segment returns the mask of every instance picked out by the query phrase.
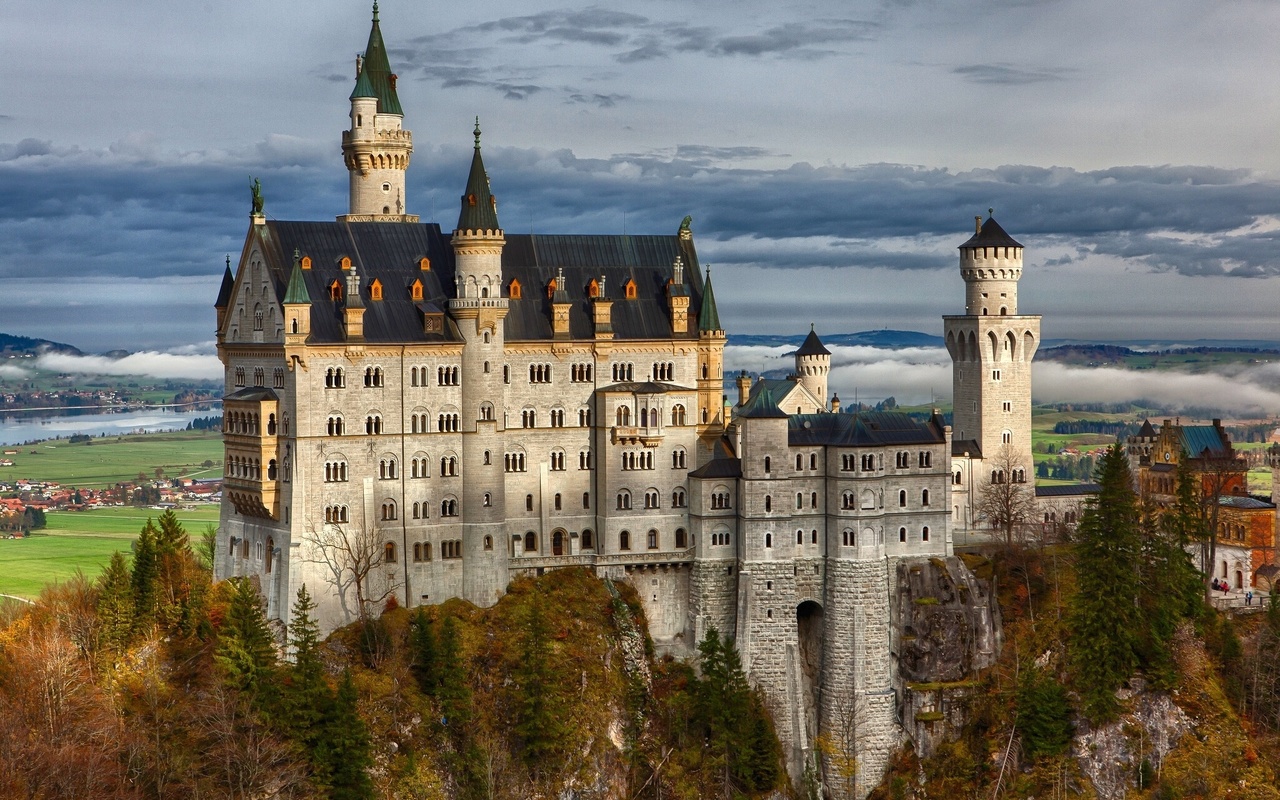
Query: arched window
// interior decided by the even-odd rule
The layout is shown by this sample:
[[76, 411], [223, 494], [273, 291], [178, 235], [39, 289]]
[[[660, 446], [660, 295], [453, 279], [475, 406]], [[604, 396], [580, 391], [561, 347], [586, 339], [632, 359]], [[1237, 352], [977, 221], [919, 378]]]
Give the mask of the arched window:
[[899, 507], [907, 507], [907, 494], [905, 490], [899, 490]]
[[802, 529], [798, 529], [796, 532], [796, 545], [803, 545], [804, 533]]
[[803, 458], [802, 454], [797, 453], [795, 460], [795, 468], [798, 472], [803, 469]]
[[928, 489], [922, 489], [922, 495], [921, 504], [926, 507], [930, 505], [930, 495]]
[[685, 407], [681, 404], [677, 404], [672, 407], [671, 416], [671, 426], [683, 426], [687, 424], [686, 419], [687, 416]]
[[764, 507], [766, 512], [772, 512], [772, 507], [771, 496], [766, 495], [764, 499]]
[[384, 563], [396, 563], [396, 546], [394, 542], [387, 542], [384, 546]]
[[622, 530], [619, 535], [619, 544], [620, 550], [629, 551], [631, 548], [629, 531], [625, 530]]
[[905, 527], [901, 527], [899, 533], [899, 542], [905, 543], [907, 539], [907, 532]]
[[930, 533], [929, 528], [926, 526], [922, 528], [922, 541], [927, 542], [929, 541]]
[[688, 547], [687, 536], [685, 529], [679, 527], [675, 532], [675, 545], [677, 549], [684, 549]]
[[617, 495], [617, 510], [629, 510], [631, 507], [631, 494], [626, 490], [622, 490]]
[[771, 472], [771, 457], [765, 455], [763, 464], [764, 466], [764, 472], [767, 473]]
[[594, 539], [593, 532], [589, 529], [584, 529], [581, 534], [581, 547], [584, 549], [594, 549]]
[[534, 531], [529, 531], [525, 534], [524, 541], [524, 552], [537, 552], [537, 537]]
[[772, 548], [773, 544], [772, 535], [771, 533], [765, 533], [764, 546], [766, 548]]

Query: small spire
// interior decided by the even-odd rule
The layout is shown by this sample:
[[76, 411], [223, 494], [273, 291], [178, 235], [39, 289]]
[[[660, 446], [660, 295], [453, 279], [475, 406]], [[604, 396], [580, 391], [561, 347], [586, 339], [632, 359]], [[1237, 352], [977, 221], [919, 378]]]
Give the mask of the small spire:
[[478, 115], [475, 119], [474, 136], [475, 139], [474, 148], [479, 151], [481, 147], [480, 141], [481, 137], [481, 130]]
[[815, 326], [813, 322], [811, 322], [811, 333], [814, 333], [815, 331]]
[[230, 256], [228, 253], [226, 256], [226, 267], [229, 271], [230, 269]]
[[373, 17], [373, 21], [379, 21], [379, 11], [378, 4], [377, 0], [374, 0], [372, 9]]
[[677, 285], [682, 285], [684, 282], [684, 264], [681, 256], [677, 255], [673, 265], [673, 282]]
[[993, 216], [994, 212], [994, 210], [993, 208], [989, 208], [988, 211], [989, 216]]

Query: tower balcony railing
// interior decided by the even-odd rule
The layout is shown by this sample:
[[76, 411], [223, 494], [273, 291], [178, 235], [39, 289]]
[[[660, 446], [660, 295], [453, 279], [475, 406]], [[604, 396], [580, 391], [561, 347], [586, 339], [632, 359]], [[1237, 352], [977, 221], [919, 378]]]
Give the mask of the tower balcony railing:
[[394, 130], [382, 130], [374, 131], [372, 137], [365, 135], [356, 137], [351, 130], [342, 131], [342, 143], [346, 145], [356, 142], [367, 142], [377, 141], [381, 143], [411, 145], [412, 137], [411, 131], [400, 129]]
[[448, 302], [450, 309], [470, 309], [493, 308], [509, 308], [508, 299], [499, 297], [497, 298], [460, 298], [450, 299]]
[[664, 433], [660, 427], [622, 426], [613, 426], [611, 430], [612, 443], [617, 444], [640, 444], [646, 447], [657, 447], [663, 441]]

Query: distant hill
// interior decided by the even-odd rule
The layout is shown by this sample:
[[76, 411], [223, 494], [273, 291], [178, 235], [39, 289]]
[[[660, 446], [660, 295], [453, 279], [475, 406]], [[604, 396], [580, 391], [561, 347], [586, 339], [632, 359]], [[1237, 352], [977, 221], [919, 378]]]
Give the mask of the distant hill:
[[0, 357], [33, 354], [49, 351], [78, 355], [84, 354], [77, 348], [67, 344], [47, 340], [0, 333]]
[[[865, 346], [889, 349], [895, 349], [911, 347], [943, 347], [944, 341], [941, 337], [914, 331], [899, 331], [886, 329], [842, 334], [819, 334], [825, 345]], [[729, 334], [728, 344], [746, 346], [799, 346], [808, 334], [788, 335], [751, 335]]]

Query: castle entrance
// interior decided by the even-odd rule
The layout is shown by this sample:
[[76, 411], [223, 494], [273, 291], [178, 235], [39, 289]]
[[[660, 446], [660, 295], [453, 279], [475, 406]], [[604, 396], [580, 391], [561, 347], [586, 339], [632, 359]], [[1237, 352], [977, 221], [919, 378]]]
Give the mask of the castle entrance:
[[552, 536], [552, 547], [553, 555], [560, 556], [564, 554], [564, 532], [561, 530], [556, 530]]
[[804, 741], [811, 752], [819, 732], [818, 721], [821, 679], [823, 662], [824, 623], [822, 606], [815, 601], [806, 601], [797, 606], [797, 636], [799, 648], [799, 671], [798, 680], [803, 723], [805, 730]]

